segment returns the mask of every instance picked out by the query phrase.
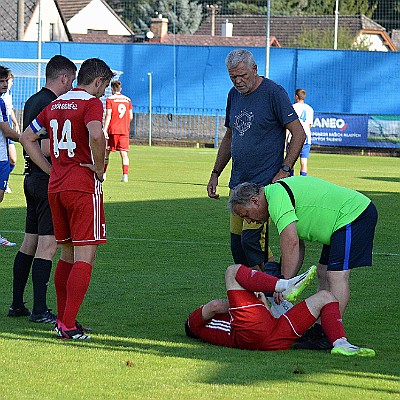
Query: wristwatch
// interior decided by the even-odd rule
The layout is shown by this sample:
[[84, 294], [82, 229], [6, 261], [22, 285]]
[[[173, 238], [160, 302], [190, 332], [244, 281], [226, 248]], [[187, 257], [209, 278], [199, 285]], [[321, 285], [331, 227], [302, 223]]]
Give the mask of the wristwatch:
[[284, 171], [285, 172], [289, 173], [291, 170], [291, 168], [290, 167], [286, 165], [282, 165], [280, 169]]

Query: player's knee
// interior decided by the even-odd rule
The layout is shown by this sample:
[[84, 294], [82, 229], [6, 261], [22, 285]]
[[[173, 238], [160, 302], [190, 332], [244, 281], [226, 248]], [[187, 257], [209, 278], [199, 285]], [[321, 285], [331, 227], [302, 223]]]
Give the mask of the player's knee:
[[236, 275], [237, 272], [240, 266], [240, 264], [235, 264], [231, 265], [226, 269], [225, 276], [226, 279], [235, 279]]
[[320, 295], [320, 300], [324, 305], [332, 302], [336, 302], [338, 301], [336, 298], [330, 291], [326, 290], [322, 290], [318, 292], [319, 297]]
[[58, 247], [57, 243], [54, 239], [54, 243], [52, 243], [49, 247], [49, 259], [53, 260], [56, 254]]
[[345, 287], [349, 285], [349, 278], [350, 270], [345, 270], [347, 271], [327, 271], [326, 278], [330, 289], [337, 287]]

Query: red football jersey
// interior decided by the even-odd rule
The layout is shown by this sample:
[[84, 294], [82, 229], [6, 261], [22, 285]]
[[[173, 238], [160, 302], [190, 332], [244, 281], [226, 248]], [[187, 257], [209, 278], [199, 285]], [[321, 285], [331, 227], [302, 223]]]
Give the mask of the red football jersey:
[[93, 164], [94, 162], [89, 142], [89, 133], [86, 125], [92, 121], [103, 121], [103, 106], [100, 100], [81, 89], [73, 89], [50, 103], [30, 125], [34, 131], [40, 134], [41, 127], [45, 128], [50, 138], [50, 149], [52, 164], [48, 189], [49, 193], [54, 193], [70, 190], [99, 194], [103, 191], [101, 183], [90, 169], [79, 164]]
[[231, 326], [230, 322], [231, 318], [229, 314], [216, 314], [211, 320], [204, 321], [202, 317], [202, 306], [190, 314], [189, 319], [189, 327], [193, 334], [200, 338], [206, 342], [220, 346], [237, 347], [234, 340], [234, 336], [231, 333]]
[[108, 133], [110, 134], [129, 135], [130, 131], [130, 118], [132, 107], [131, 101], [128, 97], [121, 94], [114, 94], [106, 99], [106, 110], [112, 110], [110, 123], [108, 129]]

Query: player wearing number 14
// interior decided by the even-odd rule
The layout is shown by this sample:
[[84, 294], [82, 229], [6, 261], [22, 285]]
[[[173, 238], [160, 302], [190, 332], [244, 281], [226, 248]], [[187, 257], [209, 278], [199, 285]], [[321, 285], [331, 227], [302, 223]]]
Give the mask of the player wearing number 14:
[[[57, 242], [61, 247], [61, 254], [54, 277], [57, 299], [57, 314], [56, 329], [59, 337], [66, 339], [88, 339], [80, 325], [76, 323], [76, 317], [89, 285], [96, 252], [98, 245], [106, 243], [105, 219], [103, 205], [102, 185], [105, 153], [105, 140], [102, 127], [103, 107], [100, 99], [114, 74], [105, 62], [96, 58], [86, 60], [82, 65], [77, 76], [77, 87], [56, 99], [46, 107], [22, 134], [21, 142], [33, 162], [50, 175], [48, 194], [54, 226], [54, 232]], [[50, 140], [50, 153], [52, 164], [50, 165], [35, 142], [48, 132]]]

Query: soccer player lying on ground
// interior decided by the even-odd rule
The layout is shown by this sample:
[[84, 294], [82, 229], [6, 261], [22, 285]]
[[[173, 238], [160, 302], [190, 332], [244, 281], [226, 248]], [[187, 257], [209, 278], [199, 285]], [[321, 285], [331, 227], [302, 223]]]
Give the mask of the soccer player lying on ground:
[[[305, 251], [305, 241], [316, 242], [323, 245], [317, 270], [318, 278], [318, 290], [329, 290], [339, 302], [340, 311], [343, 318], [350, 296], [349, 274], [353, 268], [372, 265], [372, 252], [375, 229], [378, 215], [375, 206], [369, 198], [359, 192], [310, 176], [283, 179], [264, 187], [248, 182], [237, 185], [232, 192], [229, 201], [230, 210], [249, 222], [256, 221], [267, 221], [270, 216], [278, 230], [280, 242], [281, 270], [283, 277], [290, 278], [296, 275], [303, 263]], [[312, 349], [317, 350], [330, 349], [331, 345], [324, 334], [320, 324], [315, 324], [313, 328], [295, 347], [299, 349]]]
[[280, 279], [235, 263], [227, 268], [225, 278], [228, 300], [213, 300], [191, 313], [185, 324], [186, 336], [203, 340], [212, 344], [249, 350], [287, 350], [320, 316], [322, 326], [333, 347], [330, 353], [348, 356], [355, 356], [374, 357], [376, 352], [372, 349], [363, 348], [350, 344], [347, 339], [342, 322], [338, 302], [331, 292], [322, 290], [296, 305], [287, 312], [278, 318], [274, 318], [267, 307], [264, 292], [275, 292], [280, 293], [289, 301], [294, 301], [315, 276], [317, 267], [312, 267], [305, 273], [290, 279]]

